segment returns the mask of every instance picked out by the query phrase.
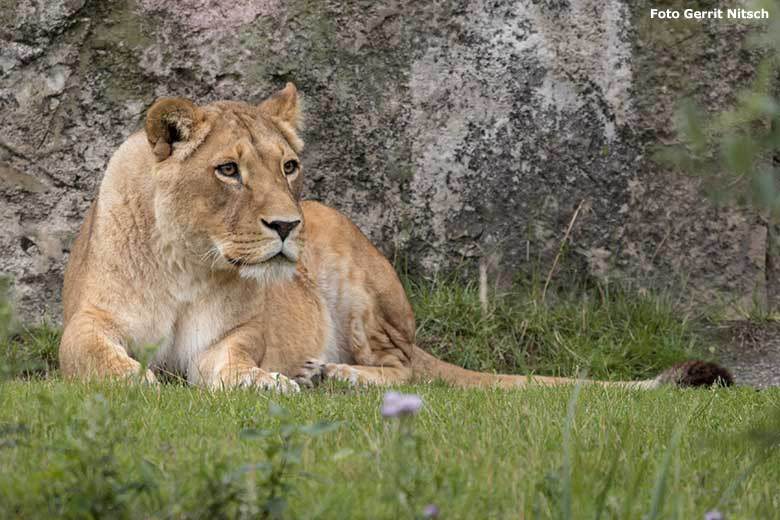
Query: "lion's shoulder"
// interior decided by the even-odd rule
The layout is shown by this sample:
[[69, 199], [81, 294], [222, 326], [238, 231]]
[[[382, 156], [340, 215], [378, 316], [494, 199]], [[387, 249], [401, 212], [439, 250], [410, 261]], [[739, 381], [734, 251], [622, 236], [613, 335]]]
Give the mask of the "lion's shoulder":
[[301, 202], [301, 207], [303, 211], [307, 239], [317, 243], [327, 244], [327, 248], [340, 250], [347, 249], [357, 252], [364, 250], [373, 253], [374, 247], [357, 226], [344, 214], [338, 210], [316, 201], [306, 200]]
[[347, 216], [338, 210], [328, 206], [320, 202], [312, 200], [302, 200], [301, 205], [308, 225], [309, 221], [314, 226], [319, 227], [321, 223], [326, 228], [333, 224], [342, 224], [351, 223]]

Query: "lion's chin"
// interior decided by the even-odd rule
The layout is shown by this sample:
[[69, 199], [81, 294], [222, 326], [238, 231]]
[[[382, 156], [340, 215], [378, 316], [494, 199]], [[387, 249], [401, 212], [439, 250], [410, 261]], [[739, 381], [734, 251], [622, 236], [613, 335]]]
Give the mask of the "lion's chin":
[[295, 276], [296, 268], [296, 263], [289, 260], [279, 255], [271, 259], [261, 263], [241, 266], [239, 269], [239, 273], [242, 278], [252, 279], [257, 281], [264, 285], [278, 283], [291, 280]]

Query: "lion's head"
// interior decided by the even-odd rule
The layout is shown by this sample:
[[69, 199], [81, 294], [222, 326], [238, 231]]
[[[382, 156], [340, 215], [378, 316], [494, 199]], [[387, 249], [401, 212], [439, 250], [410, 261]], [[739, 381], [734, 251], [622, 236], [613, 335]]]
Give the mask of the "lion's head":
[[303, 143], [297, 134], [301, 118], [297, 89], [289, 82], [286, 87], [257, 106], [236, 102], [221, 101], [202, 107], [182, 98], [164, 98], [157, 101], [147, 115], [145, 131], [156, 161], [151, 175], [155, 193], [154, 208], [158, 231], [168, 240], [181, 246], [189, 257], [197, 258], [215, 270], [238, 270], [242, 276], [262, 279], [292, 276], [303, 247], [303, 218], [299, 203], [302, 180], [302, 167], [297, 154], [303, 149]]

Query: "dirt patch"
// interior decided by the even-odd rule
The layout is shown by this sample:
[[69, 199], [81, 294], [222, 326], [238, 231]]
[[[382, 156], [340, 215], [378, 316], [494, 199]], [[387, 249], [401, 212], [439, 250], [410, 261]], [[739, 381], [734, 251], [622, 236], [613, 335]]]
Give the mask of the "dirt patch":
[[730, 321], [715, 325], [707, 325], [702, 332], [710, 342], [716, 359], [732, 371], [737, 383], [764, 388], [770, 386], [780, 386], [780, 322], [768, 321]]

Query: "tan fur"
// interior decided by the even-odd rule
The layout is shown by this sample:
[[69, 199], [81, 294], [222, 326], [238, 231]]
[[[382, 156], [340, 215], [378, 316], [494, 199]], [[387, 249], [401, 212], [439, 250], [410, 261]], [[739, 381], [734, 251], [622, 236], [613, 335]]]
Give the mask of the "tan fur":
[[[225, 100], [201, 108], [186, 100], [165, 98], [150, 109], [144, 131], [131, 136], [112, 157], [96, 199], [85, 220], [67, 266], [64, 290], [65, 328], [60, 347], [61, 368], [66, 376], [126, 377], [138, 373], [140, 353], [149, 346], [156, 349], [150, 368], [183, 374], [190, 382], [210, 387], [248, 385], [285, 391], [332, 377], [358, 383], [386, 384], [440, 378], [459, 385], [498, 385], [509, 387], [571, 383], [570, 379], [486, 374], [469, 371], [437, 360], [415, 346], [415, 319], [401, 284], [389, 263], [354, 225], [340, 213], [315, 202], [299, 202], [302, 170], [289, 177], [283, 173], [283, 162], [296, 158], [303, 145], [296, 132], [301, 121], [298, 93], [292, 83], [257, 107]], [[238, 162], [243, 181], [220, 178], [214, 168], [228, 161]], [[284, 241], [265, 222], [302, 220]], [[657, 386], [655, 380], [615, 384], [647, 388]], [[152, 382], [155, 373], [148, 371], [143, 376]]]

